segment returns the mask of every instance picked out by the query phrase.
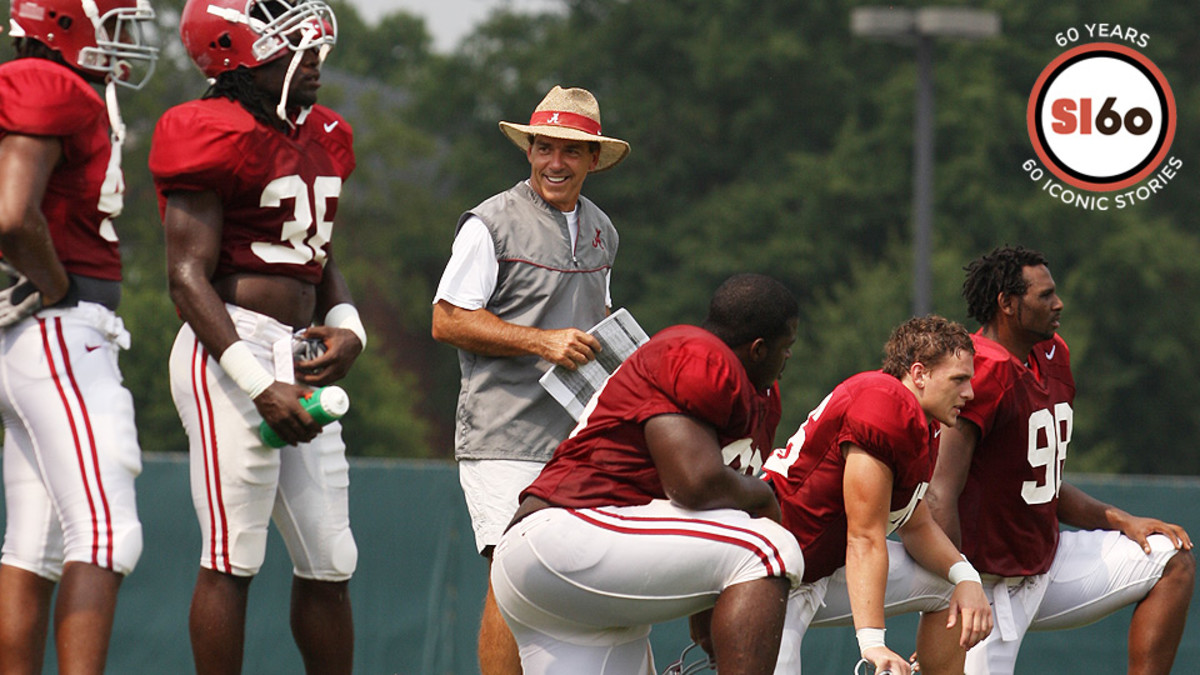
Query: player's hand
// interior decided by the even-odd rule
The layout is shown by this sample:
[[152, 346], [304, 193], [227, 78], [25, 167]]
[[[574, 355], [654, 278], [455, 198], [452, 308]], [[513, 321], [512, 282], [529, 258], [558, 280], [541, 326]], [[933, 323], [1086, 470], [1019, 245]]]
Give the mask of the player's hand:
[[11, 326], [16, 323], [42, 309], [43, 305], [41, 293], [35, 285], [12, 265], [4, 261], [0, 261], [0, 271], [10, 277], [10, 286], [0, 291], [0, 328]]
[[352, 330], [327, 326], [311, 326], [301, 336], [306, 339], [319, 339], [324, 343], [325, 349], [324, 353], [312, 359], [296, 362], [296, 379], [303, 384], [316, 387], [332, 384], [344, 378], [363, 349], [363, 345]]
[[989, 635], [993, 626], [993, 617], [989, 603], [981, 584], [971, 581], [962, 581], [955, 586], [950, 602], [947, 630], [953, 628], [961, 615], [961, 629], [959, 647], [968, 650]]
[[689, 622], [690, 636], [693, 642], [700, 646], [710, 657], [715, 656], [713, 649], [711, 631], [711, 621], [713, 609], [709, 609], [689, 616]]
[[320, 432], [322, 428], [300, 404], [298, 400], [311, 391], [307, 387], [276, 381], [265, 390], [253, 401], [260, 415], [285, 443], [292, 445], [312, 441]]
[[1129, 516], [1121, 521], [1119, 529], [1124, 535], [1138, 543], [1146, 554], [1151, 554], [1151, 547], [1147, 538], [1152, 534], [1163, 534], [1171, 540], [1177, 550], [1191, 550], [1193, 545], [1186, 531], [1180, 526], [1162, 521], [1158, 519], [1134, 516]]
[[776, 499], [771, 499], [759, 509], [755, 512], [749, 514], [753, 517], [769, 519], [777, 523], [782, 523], [782, 518], [781, 507], [779, 503]]
[[593, 360], [602, 349], [598, 339], [584, 331], [574, 328], [561, 329], [544, 331], [542, 337], [543, 341], [541, 356], [547, 361], [574, 371], [578, 366]]
[[867, 648], [862, 654], [862, 658], [874, 666], [876, 675], [887, 673], [894, 675], [911, 675], [912, 670], [908, 661], [885, 646]]

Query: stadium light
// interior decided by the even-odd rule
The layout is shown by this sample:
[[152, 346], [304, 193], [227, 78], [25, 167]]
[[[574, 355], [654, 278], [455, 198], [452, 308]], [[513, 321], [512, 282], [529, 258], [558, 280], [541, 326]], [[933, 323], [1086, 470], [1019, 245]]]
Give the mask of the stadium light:
[[979, 40], [996, 36], [1000, 31], [1000, 18], [994, 11], [960, 7], [929, 7], [914, 9], [883, 7], [860, 7], [853, 10], [851, 16], [851, 33], [857, 36], [913, 46], [916, 50], [917, 80], [914, 127], [913, 200], [913, 315], [921, 316], [932, 312], [931, 266], [933, 203], [934, 119], [933, 43], [936, 38]]

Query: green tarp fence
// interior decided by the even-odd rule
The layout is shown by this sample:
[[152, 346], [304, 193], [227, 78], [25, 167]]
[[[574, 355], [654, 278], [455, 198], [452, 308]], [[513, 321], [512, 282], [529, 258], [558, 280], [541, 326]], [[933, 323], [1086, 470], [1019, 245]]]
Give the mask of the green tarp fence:
[[[433, 462], [356, 460], [351, 463], [351, 518], [359, 548], [358, 571], [351, 585], [356, 635], [355, 672], [371, 675], [470, 675], [478, 672], [475, 655], [475, 636], [486, 577], [486, 564], [477, 554], [453, 464]], [[199, 533], [192, 511], [186, 457], [168, 454], [148, 454], [137, 488], [146, 547], [138, 567], [123, 585], [109, 658], [109, 674], [167, 674], [192, 672], [187, 625], [188, 606], [199, 559]], [[282, 541], [272, 532], [265, 567], [251, 586], [244, 673], [259, 675], [303, 673], [301, 662], [291, 638], [288, 619], [291, 570]], [[1095, 624], [1071, 631], [1029, 634], [1022, 650], [1018, 674], [1124, 674], [1126, 637], [1130, 608]], [[1134, 512], [1178, 522], [1200, 541], [1200, 478], [1136, 477], [1078, 475], [1067, 478], [1097, 497]], [[804, 645], [804, 675], [847, 675], [857, 658], [853, 631], [847, 627], [810, 630]], [[652, 640], [660, 672], [689, 643], [685, 621], [655, 627]], [[1191, 617], [1176, 662], [1175, 672], [1184, 672], [1200, 661], [1200, 619]], [[915, 618], [902, 617], [888, 621], [888, 644], [902, 653], [914, 646]], [[47, 673], [57, 672], [52, 647], [47, 653]], [[1192, 607], [1200, 607], [1200, 598], [1193, 596]]]

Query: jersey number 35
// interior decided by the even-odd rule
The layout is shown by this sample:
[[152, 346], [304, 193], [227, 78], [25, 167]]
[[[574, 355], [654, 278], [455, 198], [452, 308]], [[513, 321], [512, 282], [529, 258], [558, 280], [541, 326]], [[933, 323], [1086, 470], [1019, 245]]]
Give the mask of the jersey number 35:
[[[336, 176], [318, 176], [313, 182], [310, 201], [310, 188], [299, 175], [289, 175], [272, 180], [264, 189], [259, 205], [265, 208], [278, 208], [285, 199], [293, 199], [293, 218], [283, 222], [280, 242], [254, 242], [251, 246], [252, 252], [265, 262], [273, 264], [305, 264], [311, 261], [324, 266], [327, 254], [325, 248], [332, 235], [333, 223], [327, 216], [329, 202], [339, 197], [342, 184], [341, 178]], [[315, 221], [315, 231], [309, 234]]]

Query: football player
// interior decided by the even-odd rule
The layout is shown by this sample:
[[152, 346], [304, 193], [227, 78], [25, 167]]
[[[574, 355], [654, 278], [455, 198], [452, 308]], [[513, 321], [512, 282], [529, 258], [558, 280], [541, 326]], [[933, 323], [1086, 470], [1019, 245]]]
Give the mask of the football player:
[[[322, 62], [337, 38], [335, 13], [321, 0], [190, 0], [182, 12], [180, 30], [187, 53], [213, 84], [201, 99], [168, 109], [156, 127], [150, 158], [165, 229], [170, 294], [184, 322], [169, 360], [173, 397], [189, 439], [193, 501], [204, 541], [190, 612], [190, 634], [198, 673], [240, 672], [243, 651], [247, 591], [264, 560], [268, 522], [274, 520], [293, 560], [292, 629], [308, 673], [351, 673], [354, 637], [347, 583], [356, 568], [357, 552], [348, 517], [348, 465], [339, 422], [322, 428], [297, 402], [310, 388], [341, 380], [365, 346], [366, 334], [329, 246], [342, 185], [355, 166], [351, 128], [344, 118], [316, 103]], [[326, 350], [311, 360], [294, 362], [294, 338], [319, 339]], [[256, 429], [263, 420], [290, 446], [272, 449], [261, 440]]]
[[578, 426], [558, 448], [542, 472], [524, 491], [514, 521], [497, 546], [491, 576], [497, 602], [517, 641], [525, 675], [627, 674], [653, 671], [648, 637], [651, 624], [690, 615], [698, 642], [713, 654], [722, 675], [769, 674], [777, 654], [787, 592], [802, 572], [803, 559], [795, 539], [778, 524], [779, 506], [768, 485], [752, 476], [768, 452], [781, 414], [776, 381], [790, 355], [798, 325], [797, 301], [780, 283], [763, 275], [736, 275], [715, 291], [704, 325], [667, 327], [634, 352], [594, 395]]
[[[1191, 540], [1182, 527], [1152, 518], [1137, 517], [1093, 498], [1063, 480], [1064, 462], [1072, 436], [1075, 387], [1066, 342], [1057, 333], [1063, 306], [1044, 254], [1020, 247], [1001, 247], [969, 264], [963, 290], [970, 315], [981, 323], [981, 330], [972, 336], [976, 347], [973, 400], [964, 407], [957, 424], [945, 429], [929, 494], [930, 507], [938, 521], [981, 573], [997, 619], [994, 633], [967, 654], [966, 671], [972, 675], [1012, 674], [1022, 639], [1028, 630], [1050, 630], [1083, 626], [1136, 602], [1129, 632], [1129, 674], [1169, 673], [1181, 637], [1192, 591], [1195, 565]], [[1080, 529], [1060, 532], [1060, 523]]]
[[[795, 535], [805, 556], [804, 584], [790, 598], [776, 673], [794, 675], [800, 672], [801, 642], [809, 626], [854, 625], [862, 658], [881, 672], [909, 675], [909, 662], [884, 644], [884, 616], [916, 611], [938, 613], [937, 623], [924, 622], [917, 641], [922, 673], [962, 673], [963, 652], [988, 634], [993, 622], [979, 577], [935, 523], [922, 499], [932, 474], [941, 423], [953, 424], [962, 406], [972, 398], [973, 346], [965, 327], [939, 316], [913, 318], [896, 328], [887, 342], [882, 370], [856, 374], [838, 385], [811, 413], [785, 447], [775, 451], [763, 467], [780, 500], [784, 525]], [[936, 634], [938, 623], [955, 632], [950, 646]], [[901, 541], [886, 539], [895, 531]]]
[[58, 664], [62, 672], [99, 673], [104, 669], [119, 585], [141, 557], [142, 531], [136, 510], [134, 481], [141, 469], [132, 398], [121, 382], [117, 352], [129, 346], [129, 336], [115, 312], [120, 298], [121, 263], [113, 220], [124, 206], [121, 149], [124, 133], [115, 87], [140, 88], [152, 71], [157, 51], [150, 43], [154, 12], [144, 0], [12, 0], [10, 28], [18, 58], [0, 66], [0, 263], [12, 282], [0, 295], [0, 408], [5, 427], [3, 461], [7, 520], [0, 566], [0, 672], [41, 672], [55, 585], [59, 593], [53, 613]]

